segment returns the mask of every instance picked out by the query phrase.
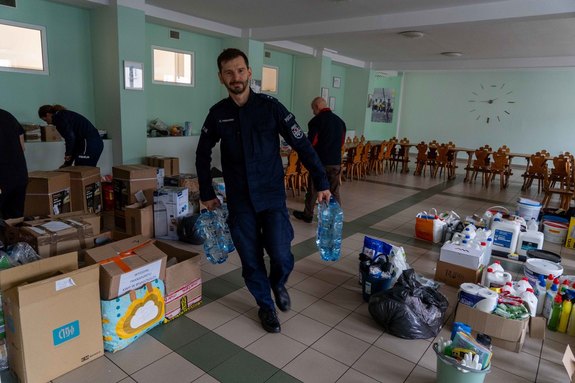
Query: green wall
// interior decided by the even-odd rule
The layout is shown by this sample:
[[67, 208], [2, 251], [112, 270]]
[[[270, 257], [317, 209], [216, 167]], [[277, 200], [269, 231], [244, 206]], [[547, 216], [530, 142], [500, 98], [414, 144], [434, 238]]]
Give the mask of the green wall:
[[[531, 153], [544, 148], [555, 154], [561, 151], [573, 151], [573, 124], [575, 120], [575, 70], [571, 69], [557, 70], [504, 71], [474, 72], [422, 73], [409, 73], [405, 75], [403, 106], [401, 116], [400, 137], [407, 136], [412, 141], [428, 140], [453, 141], [459, 146], [475, 148], [487, 143], [496, 148], [504, 144], [508, 145], [513, 152]], [[494, 117], [486, 124], [487, 115], [500, 116], [500, 122]], [[469, 101], [488, 101], [497, 98], [492, 104]]]
[[[345, 96], [346, 94], [346, 74], [347, 72], [346, 67], [339, 65], [332, 64], [331, 69], [331, 76], [330, 81], [329, 94], [330, 98], [335, 96], [335, 108], [334, 112], [339, 116], [345, 121], [346, 117], [344, 107], [346, 100]], [[338, 88], [333, 87], [333, 77], [340, 77], [340, 87]], [[329, 106], [329, 100], [327, 100]]]
[[270, 53], [270, 57], [264, 57], [264, 65], [272, 66], [278, 68], [279, 79], [278, 80], [278, 92], [270, 95], [276, 97], [290, 111], [292, 107], [292, 101], [294, 61], [293, 55], [268, 49], [265, 50]]
[[310, 104], [313, 99], [318, 96], [320, 92], [321, 70], [322, 69], [321, 58], [309, 57], [302, 57], [296, 56], [295, 61], [294, 80], [293, 105], [292, 110], [300, 126], [307, 131], [307, 123], [313, 116]]
[[41, 122], [37, 115], [38, 107], [44, 104], [61, 104], [72, 110], [79, 112], [95, 123], [94, 96], [92, 70], [90, 10], [39, 0], [33, 1], [17, 1], [17, 8], [2, 7], [1, 19], [46, 27], [47, 49], [49, 75], [40, 74], [18, 73], [0, 71], [0, 107], [9, 111], [22, 122]]
[[[169, 38], [169, 31], [175, 29], [148, 23], [146, 27], [146, 40], [147, 50], [144, 67], [148, 69], [145, 75], [145, 91], [147, 102], [146, 117], [148, 121], [155, 118], [159, 118], [167, 124], [179, 124], [183, 125], [185, 121], [190, 121], [194, 132], [198, 134], [211, 106], [222, 98], [221, 84], [218, 79], [217, 56], [221, 53], [222, 47], [221, 39], [180, 30], [180, 40]], [[195, 78], [194, 87], [152, 83], [152, 55], [151, 46], [183, 50], [194, 52]]]
[[360, 136], [364, 133], [364, 128], [367, 112], [367, 100], [366, 89], [368, 89], [369, 79], [370, 75], [369, 71], [362, 69], [349, 67], [351, 68], [347, 68], [345, 82], [344, 80], [346, 96], [343, 108], [343, 113], [348, 132], [354, 130], [356, 135]]

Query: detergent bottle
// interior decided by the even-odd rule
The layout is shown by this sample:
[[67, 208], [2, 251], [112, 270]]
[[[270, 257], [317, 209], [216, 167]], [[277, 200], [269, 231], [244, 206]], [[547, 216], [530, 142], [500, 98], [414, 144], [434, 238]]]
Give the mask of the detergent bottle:
[[558, 327], [557, 326], [557, 331], [563, 333], [567, 332], [567, 328], [570, 316], [572, 309], [572, 298], [570, 294], [566, 294], [566, 296], [564, 300], [563, 299], [561, 315]]

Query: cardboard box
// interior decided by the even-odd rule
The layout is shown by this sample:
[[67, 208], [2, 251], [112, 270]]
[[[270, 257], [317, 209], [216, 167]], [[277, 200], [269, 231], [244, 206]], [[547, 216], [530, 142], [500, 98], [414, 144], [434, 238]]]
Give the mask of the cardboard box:
[[147, 238], [154, 238], [153, 205], [148, 205], [142, 208], [140, 204], [136, 203], [136, 204], [125, 206], [125, 213], [126, 233], [131, 236], [139, 235], [140, 234]]
[[113, 176], [114, 198], [115, 210], [122, 210], [126, 206], [138, 202], [135, 195], [139, 191], [151, 191], [156, 190], [157, 183], [156, 168], [144, 165], [122, 165], [113, 167]]
[[188, 189], [181, 187], [166, 187], [154, 192], [154, 232], [156, 238], [178, 240], [177, 226], [180, 218], [189, 215], [189, 210]]
[[56, 126], [52, 125], [47, 125], [45, 126], [40, 126], [41, 134], [41, 141], [49, 142], [62, 141], [63, 139], [59, 132], [57, 131]]
[[13, 268], [0, 271], [0, 284], [5, 318], [9, 365], [22, 383], [43, 383], [56, 378], [103, 355], [102, 330], [98, 283], [99, 271], [97, 266], [78, 269], [76, 252], [45, 259]]
[[100, 169], [98, 167], [80, 166], [72, 166], [60, 169], [57, 171], [69, 173], [70, 177], [71, 199], [71, 206], [73, 211], [84, 211], [94, 213], [98, 213], [102, 211], [102, 194]]
[[4, 230], [7, 243], [12, 244], [18, 242], [25, 242], [31, 245], [41, 258], [45, 258], [73, 251], [94, 247], [94, 237], [99, 234], [100, 227], [99, 223], [100, 217], [96, 216], [72, 216], [68, 217], [59, 217], [43, 219], [31, 221], [25, 221], [21, 218], [7, 220]]
[[164, 322], [168, 322], [201, 305], [202, 299], [202, 291], [201, 268], [200, 266], [201, 258], [198, 253], [192, 252], [172, 245], [165, 242], [157, 241], [155, 245], [168, 255], [168, 265], [166, 268], [166, 274], [165, 285], [166, 289], [165, 300], [165, 313], [166, 317]]
[[164, 186], [169, 186], [184, 187], [188, 189], [188, 197], [190, 201], [199, 200], [199, 185], [197, 176], [195, 174], [187, 173], [181, 173], [177, 176], [167, 177], [164, 178]]
[[478, 248], [468, 247], [452, 243], [446, 243], [441, 247], [439, 260], [445, 262], [471, 269], [477, 269], [488, 264], [489, 259], [489, 255], [485, 250], [485, 248]]
[[475, 269], [470, 269], [457, 265], [441, 261], [438, 261], [436, 267], [435, 280], [446, 283], [448, 285], [458, 288], [463, 282], [480, 283], [483, 268]]
[[41, 140], [41, 130], [40, 125], [34, 124], [21, 124], [24, 130], [24, 138], [26, 142], [40, 142]]
[[569, 345], [567, 345], [565, 352], [562, 359], [563, 364], [565, 367], [569, 377], [571, 383], [575, 383], [575, 357]]
[[467, 324], [472, 328], [474, 335], [477, 333], [484, 333], [491, 337], [493, 345], [515, 352], [520, 352], [524, 342], [529, 322], [529, 318], [522, 320], [510, 320], [497, 315], [486, 313], [463, 304], [457, 304], [456, 311], [455, 321]]
[[575, 217], [571, 217], [566, 239], [565, 246], [567, 248], [575, 248]]
[[156, 155], [146, 157], [146, 164], [150, 166], [164, 169], [164, 175], [169, 177], [174, 176], [179, 174], [179, 157], [167, 157]]
[[100, 282], [100, 289], [101, 299], [108, 300], [115, 298], [131, 290], [139, 288], [146, 283], [158, 278], [164, 280], [166, 267], [167, 255], [154, 245], [154, 241], [141, 236], [136, 236], [91, 249], [86, 251], [85, 260], [88, 265], [97, 263], [101, 265]]
[[27, 186], [24, 216], [55, 215], [71, 211], [70, 182], [70, 178], [69, 173], [44, 171], [34, 171], [29, 173], [29, 181]]

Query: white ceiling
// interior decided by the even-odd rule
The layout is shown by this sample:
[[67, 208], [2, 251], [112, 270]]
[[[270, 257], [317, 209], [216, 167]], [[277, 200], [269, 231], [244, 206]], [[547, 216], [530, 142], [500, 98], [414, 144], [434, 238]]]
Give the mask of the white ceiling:
[[[281, 0], [116, 0], [120, 4], [140, 8], [150, 20], [174, 27], [221, 35], [251, 38], [282, 49], [309, 54], [327, 54], [336, 61], [378, 70], [433, 70], [568, 67], [575, 67], [575, 0]], [[109, 0], [63, 0], [70, 3], [94, 6], [108, 4]], [[400, 36], [398, 31], [420, 30], [426, 35], [419, 39], [410, 39]], [[462, 52], [463, 56], [455, 58], [445, 57], [439, 54], [446, 51]]]

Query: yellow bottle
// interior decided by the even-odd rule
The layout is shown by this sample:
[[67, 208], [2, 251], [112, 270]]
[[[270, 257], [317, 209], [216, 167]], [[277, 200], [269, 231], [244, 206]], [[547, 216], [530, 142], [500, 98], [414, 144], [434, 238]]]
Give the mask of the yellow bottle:
[[558, 332], [565, 333], [567, 330], [569, 319], [572, 309], [572, 304], [571, 300], [567, 299], [565, 299], [562, 304], [562, 310], [560, 319], [559, 324], [557, 330]]
[[567, 330], [568, 335], [573, 336], [575, 336], [575, 309], [574, 311], [572, 308]]

